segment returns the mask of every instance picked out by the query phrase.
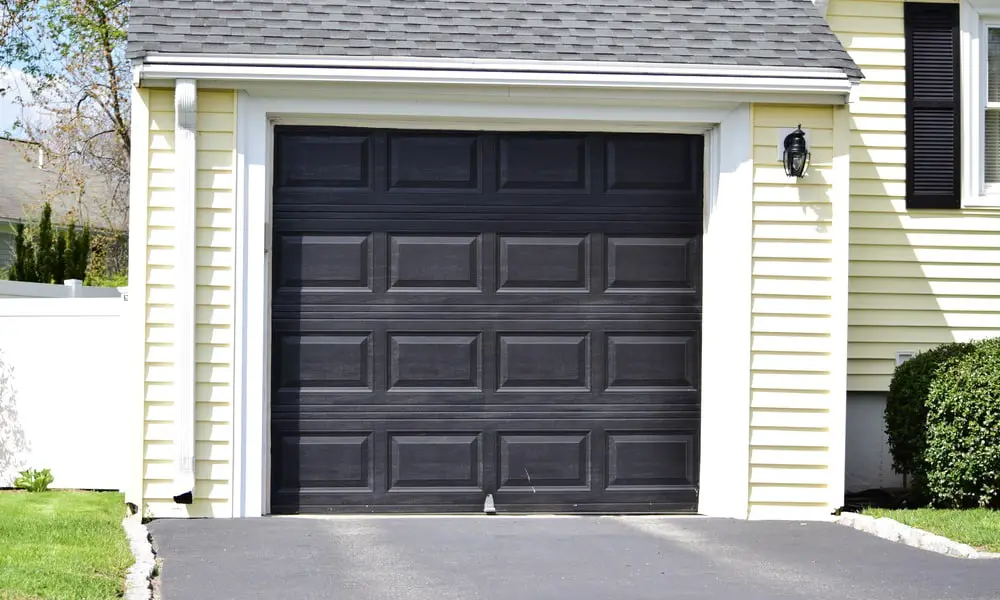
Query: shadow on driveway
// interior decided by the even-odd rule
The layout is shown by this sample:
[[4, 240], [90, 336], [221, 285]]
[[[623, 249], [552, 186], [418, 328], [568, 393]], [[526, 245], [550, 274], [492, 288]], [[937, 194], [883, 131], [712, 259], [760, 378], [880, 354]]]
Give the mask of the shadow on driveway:
[[1000, 597], [1000, 562], [956, 559], [892, 543], [831, 523], [753, 522], [691, 518], [627, 517], [408, 517], [304, 518], [282, 517], [238, 520], [159, 520], [150, 525], [160, 558], [163, 600], [213, 599], [460, 600], [522, 600], [545, 599], [596, 600], [711, 599], [894, 600], [995, 599]]

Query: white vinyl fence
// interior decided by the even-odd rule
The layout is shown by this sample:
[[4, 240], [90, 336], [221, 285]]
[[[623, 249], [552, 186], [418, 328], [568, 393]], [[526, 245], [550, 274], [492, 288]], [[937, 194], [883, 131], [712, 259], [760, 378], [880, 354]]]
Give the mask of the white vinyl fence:
[[20, 282], [0, 280], [0, 299], [7, 298], [68, 298], [119, 297], [123, 294], [119, 289], [113, 288], [93, 287], [83, 286], [81, 280], [66, 280], [63, 285], [44, 284], [27, 282]]
[[[126, 300], [116, 289], [92, 290], [107, 296], [110, 291], [114, 297], [0, 297], [0, 487], [10, 487], [18, 470], [26, 468], [51, 468], [56, 488], [103, 489], [124, 489], [127, 449], [129, 414], [124, 389], [126, 352], [124, 346]], [[0, 282], [0, 295], [14, 290], [13, 282]], [[22, 292], [34, 284], [17, 284]]]

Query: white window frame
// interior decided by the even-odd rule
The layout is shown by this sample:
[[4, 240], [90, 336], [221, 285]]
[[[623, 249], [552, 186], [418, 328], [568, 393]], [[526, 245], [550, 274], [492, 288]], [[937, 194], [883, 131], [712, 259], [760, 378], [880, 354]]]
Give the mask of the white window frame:
[[1000, 182], [989, 184], [985, 183], [985, 114], [988, 107], [1000, 110], [1000, 102], [989, 106], [987, 101], [988, 89], [988, 29], [1000, 29], [1000, 0], [963, 0], [960, 9], [961, 42], [960, 75], [961, 79], [962, 145], [962, 206], [1000, 208]]

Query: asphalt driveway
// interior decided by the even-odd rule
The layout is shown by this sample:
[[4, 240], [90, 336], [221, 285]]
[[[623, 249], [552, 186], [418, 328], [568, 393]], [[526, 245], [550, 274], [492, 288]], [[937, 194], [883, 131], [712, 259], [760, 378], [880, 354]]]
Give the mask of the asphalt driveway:
[[164, 600], [212, 599], [457, 600], [519, 600], [552, 599], [586, 600], [707, 599], [900, 600], [991, 599], [1000, 598], [1000, 562], [951, 558], [888, 542], [832, 523], [750, 522], [693, 518], [560, 517], [451, 517], [297, 518], [283, 517], [239, 520], [160, 520], [150, 525], [162, 565], [161, 593]]

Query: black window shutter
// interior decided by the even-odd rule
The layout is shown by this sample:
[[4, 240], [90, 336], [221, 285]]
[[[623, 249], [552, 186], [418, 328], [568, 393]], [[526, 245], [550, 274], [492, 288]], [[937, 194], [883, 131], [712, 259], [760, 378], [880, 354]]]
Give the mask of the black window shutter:
[[907, 2], [904, 9], [906, 60], [906, 95], [907, 191], [906, 204], [908, 208], [961, 208], [961, 149], [959, 5]]

